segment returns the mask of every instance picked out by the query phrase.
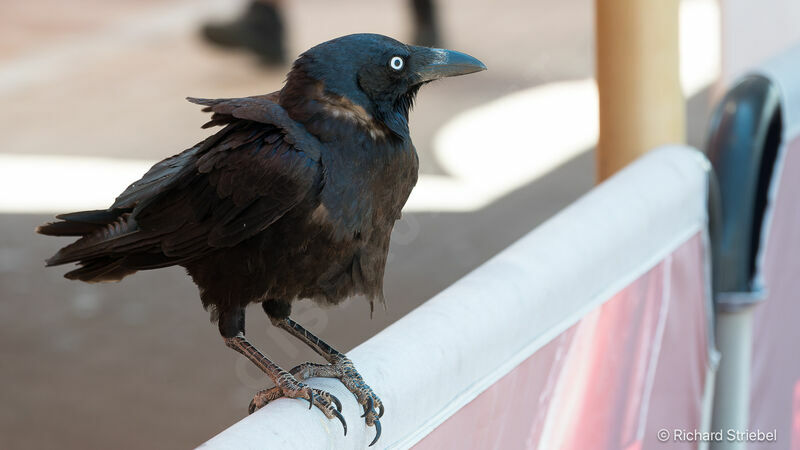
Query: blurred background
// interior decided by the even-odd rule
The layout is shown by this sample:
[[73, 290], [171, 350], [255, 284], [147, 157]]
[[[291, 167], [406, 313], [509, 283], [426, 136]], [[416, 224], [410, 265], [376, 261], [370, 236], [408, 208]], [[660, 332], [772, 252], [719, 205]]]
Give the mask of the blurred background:
[[[269, 385], [267, 379], [243, 358], [226, 348], [199, 301], [197, 290], [179, 267], [140, 273], [119, 284], [91, 285], [63, 280], [67, 267], [45, 269], [43, 261], [66, 242], [33, 234], [35, 227], [60, 212], [107, 207], [118, 193], [156, 161], [186, 149], [212, 132], [199, 129], [208, 117], [184, 97], [238, 97], [271, 92], [281, 88], [289, 63], [264, 65], [253, 53], [215, 47], [203, 39], [201, 29], [206, 22], [233, 20], [248, 7], [245, 1], [179, 0], [4, 0], [0, 17], [0, 347], [0, 448], [181, 448], [198, 445], [244, 416], [253, 393]], [[484, 61], [489, 71], [427, 86], [421, 92], [411, 118], [411, 131], [421, 159], [421, 181], [394, 233], [385, 286], [388, 310], [377, 309], [371, 320], [367, 302], [355, 298], [337, 309], [321, 310], [304, 302], [295, 307], [294, 318], [340, 350], [350, 350], [437, 293], [590, 189], [596, 180], [592, 151], [597, 139], [597, 94], [593, 79], [594, 7], [592, 0], [504, 0], [500, 1], [450, 0], [435, 2], [439, 46], [466, 52]], [[409, 2], [400, 0], [282, 1], [288, 62], [305, 49], [333, 37], [356, 32], [375, 32], [412, 42], [417, 34]], [[681, 7], [681, 81], [687, 100], [688, 144], [702, 146], [713, 83], [720, 78], [720, 12], [715, 0], [683, 0]], [[259, 308], [251, 309], [246, 330], [252, 341], [285, 368], [317, 357], [298, 341], [273, 328]]]

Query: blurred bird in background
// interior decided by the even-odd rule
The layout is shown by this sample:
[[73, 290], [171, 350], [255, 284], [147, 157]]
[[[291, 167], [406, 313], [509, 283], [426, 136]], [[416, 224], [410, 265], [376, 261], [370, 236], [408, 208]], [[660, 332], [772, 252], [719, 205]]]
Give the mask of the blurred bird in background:
[[[231, 99], [188, 99], [213, 114], [204, 127], [223, 126], [220, 131], [185, 151], [155, 164], [142, 178], [129, 186], [107, 210], [84, 211], [57, 216], [60, 221], [40, 226], [37, 231], [45, 235], [81, 237], [46, 261], [49, 266], [77, 262], [81, 267], [66, 274], [66, 278], [91, 282], [117, 281], [137, 271], [182, 265], [198, 286], [204, 307], [209, 309], [227, 346], [247, 357], [276, 384], [255, 394], [249, 406], [250, 413], [281, 397], [305, 399], [330, 418], [338, 418], [347, 432], [339, 400], [325, 391], [313, 389], [302, 382], [309, 377], [339, 378], [363, 408], [366, 424], [377, 428], [373, 445], [381, 435], [380, 420], [385, 406], [346, 357], [289, 318], [293, 301], [307, 297], [322, 305], [334, 305], [353, 295], [365, 295], [371, 302], [383, 302], [383, 278], [392, 227], [418, 178], [418, 158], [409, 133], [408, 116], [420, 86], [437, 79], [480, 71], [486, 68], [478, 59], [455, 51], [407, 45], [379, 34], [355, 34], [325, 42], [305, 52], [295, 62], [282, 89], [271, 94]], [[304, 363], [287, 372], [274, 363], [245, 339], [245, 307], [259, 302], [273, 324], [300, 339], [324, 358], [329, 364]]]

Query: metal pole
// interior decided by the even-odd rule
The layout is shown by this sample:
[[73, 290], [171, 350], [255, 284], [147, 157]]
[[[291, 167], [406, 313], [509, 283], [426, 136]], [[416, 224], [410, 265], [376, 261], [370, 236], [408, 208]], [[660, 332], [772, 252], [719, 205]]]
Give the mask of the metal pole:
[[749, 305], [739, 310], [728, 308], [718, 308], [716, 323], [716, 343], [721, 356], [715, 388], [715, 400], [713, 412], [712, 430], [722, 430], [722, 441], [711, 442], [711, 450], [738, 450], [747, 448], [746, 441], [726, 440], [728, 430], [743, 431], [748, 430], [750, 379], [750, 370], [752, 355], [752, 338], [753, 308]]
[[683, 143], [685, 139], [685, 106], [679, 78], [679, 43], [678, 26], [679, 0], [595, 0], [596, 18], [596, 67], [600, 106], [600, 132], [596, 157], [598, 182], [603, 180], [647, 151], [657, 146], [670, 143]]

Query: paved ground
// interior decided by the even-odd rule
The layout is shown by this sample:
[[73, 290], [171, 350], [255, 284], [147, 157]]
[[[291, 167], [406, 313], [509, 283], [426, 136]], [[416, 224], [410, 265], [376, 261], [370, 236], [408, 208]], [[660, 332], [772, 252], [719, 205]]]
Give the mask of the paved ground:
[[[0, 448], [183, 448], [200, 443], [243, 416], [253, 392], [265, 386], [264, 378], [225, 346], [200, 306], [195, 288], [178, 268], [142, 273], [115, 285], [83, 285], [60, 278], [66, 269], [43, 270], [42, 261], [59, 246], [55, 240], [34, 235], [32, 229], [50, 216], [0, 213], [0, 355]], [[196, 37], [195, 26], [203, 12], [231, 8], [213, 3], [171, 0], [123, 1], [78, 0], [73, 2], [6, 0], [0, 26], [0, 153], [85, 155], [158, 159], [177, 152], [208, 134], [198, 128], [205, 117], [182, 98], [188, 95], [212, 97], [245, 95], [273, 91], [281, 85], [286, 68], [267, 70], [257, 67], [246, 55], [222, 53], [204, 46]], [[588, 190], [593, 182], [593, 164], [590, 150], [481, 210], [459, 213], [410, 213], [397, 227], [386, 277], [387, 313], [379, 309], [370, 321], [367, 303], [355, 299], [339, 309], [323, 311], [301, 303], [294, 317], [344, 350], [354, 347], [468, 272]], [[412, 116], [412, 130], [426, 174], [448, 174], [431, 150], [434, 132], [455, 114], [517, 90], [553, 81], [591, 77], [592, 19], [590, 1], [450, 0], [441, 3], [447, 46], [477, 55], [492, 69], [478, 77], [448, 80], [423, 90]], [[374, 31], [401, 37], [409, 36], [405, 2], [302, 0], [288, 3], [292, 54], [334, 36], [359, 31]], [[282, 365], [291, 366], [314, 355], [269, 327], [263, 314], [254, 308], [248, 320], [248, 334]], [[693, 116], [705, 115], [705, 102], [698, 100], [690, 105]], [[502, 149], [487, 149], [487, 157], [502, 157]], [[694, 125], [691, 139], [698, 140], [703, 126]]]

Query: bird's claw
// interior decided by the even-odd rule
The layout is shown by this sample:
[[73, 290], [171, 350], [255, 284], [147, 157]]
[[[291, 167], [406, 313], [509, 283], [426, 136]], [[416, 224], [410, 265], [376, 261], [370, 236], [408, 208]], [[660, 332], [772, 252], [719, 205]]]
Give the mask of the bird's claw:
[[[289, 372], [300, 380], [316, 377], [338, 378], [355, 397], [364, 410], [362, 417], [367, 425], [376, 427], [376, 436], [371, 445], [375, 443], [381, 434], [381, 426], [379, 420], [385, 412], [383, 403], [365, 382], [354, 366], [351, 360], [344, 355], [340, 355], [330, 364], [305, 363], [297, 366]], [[336, 406], [339, 412], [342, 410], [341, 404], [337, 398], [328, 393], [325, 393]], [[326, 413], [330, 419], [332, 416]]]
[[369, 444], [369, 448], [370, 447], [375, 444], [378, 440], [381, 434], [381, 425], [378, 419], [374, 419], [374, 424], [376, 428], [376, 433], [375, 437], [371, 443]]
[[346, 422], [341, 413], [342, 405], [338, 398], [327, 392], [319, 389], [311, 388], [302, 383], [298, 382], [290, 386], [278, 386], [257, 392], [251, 401], [248, 409], [249, 415], [263, 407], [270, 402], [278, 398], [295, 398], [307, 400], [309, 403], [309, 409], [316, 405], [329, 419], [336, 418], [342, 423], [345, 435], [347, 434], [347, 427]]
[[347, 425], [345, 420], [342, 414], [338, 411], [333, 411], [333, 413], [338, 419], [341, 423], [343, 427], [345, 437], [347, 434]]
[[384, 410], [383, 404], [381, 403], [379, 399], [377, 400], [380, 413], [375, 409], [375, 400], [377, 397], [369, 390], [366, 395], [366, 399], [364, 407], [364, 414], [360, 417], [365, 418], [367, 426], [376, 426], [376, 434], [374, 440], [368, 445], [370, 446], [374, 445], [378, 440], [381, 434], [381, 425], [379, 419], [383, 414]]
[[314, 396], [314, 403], [329, 419], [336, 418], [340, 421], [343, 427], [345, 437], [347, 434], [347, 424], [341, 412], [342, 408], [341, 402], [333, 395], [325, 391], [318, 389], [312, 389], [313, 393], [317, 395]]
[[332, 394], [329, 393], [328, 395], [330, 395], [331, 399], [335, 405], [338, 411], [341, 412], [342, 410], [342, 405], [340, 401], [337, 397]]
[[257, 409], [261, 409], [260, 408], [256, 403], [256, 398], [252, 399], [248, 407], [248, 413], [249, 415], [254, 413]]
[[313, 408], [315, 398], [314, 396], [313, 389], [309, 394], [309, 398], [307, 399], [309, 402], [309, 410]]

